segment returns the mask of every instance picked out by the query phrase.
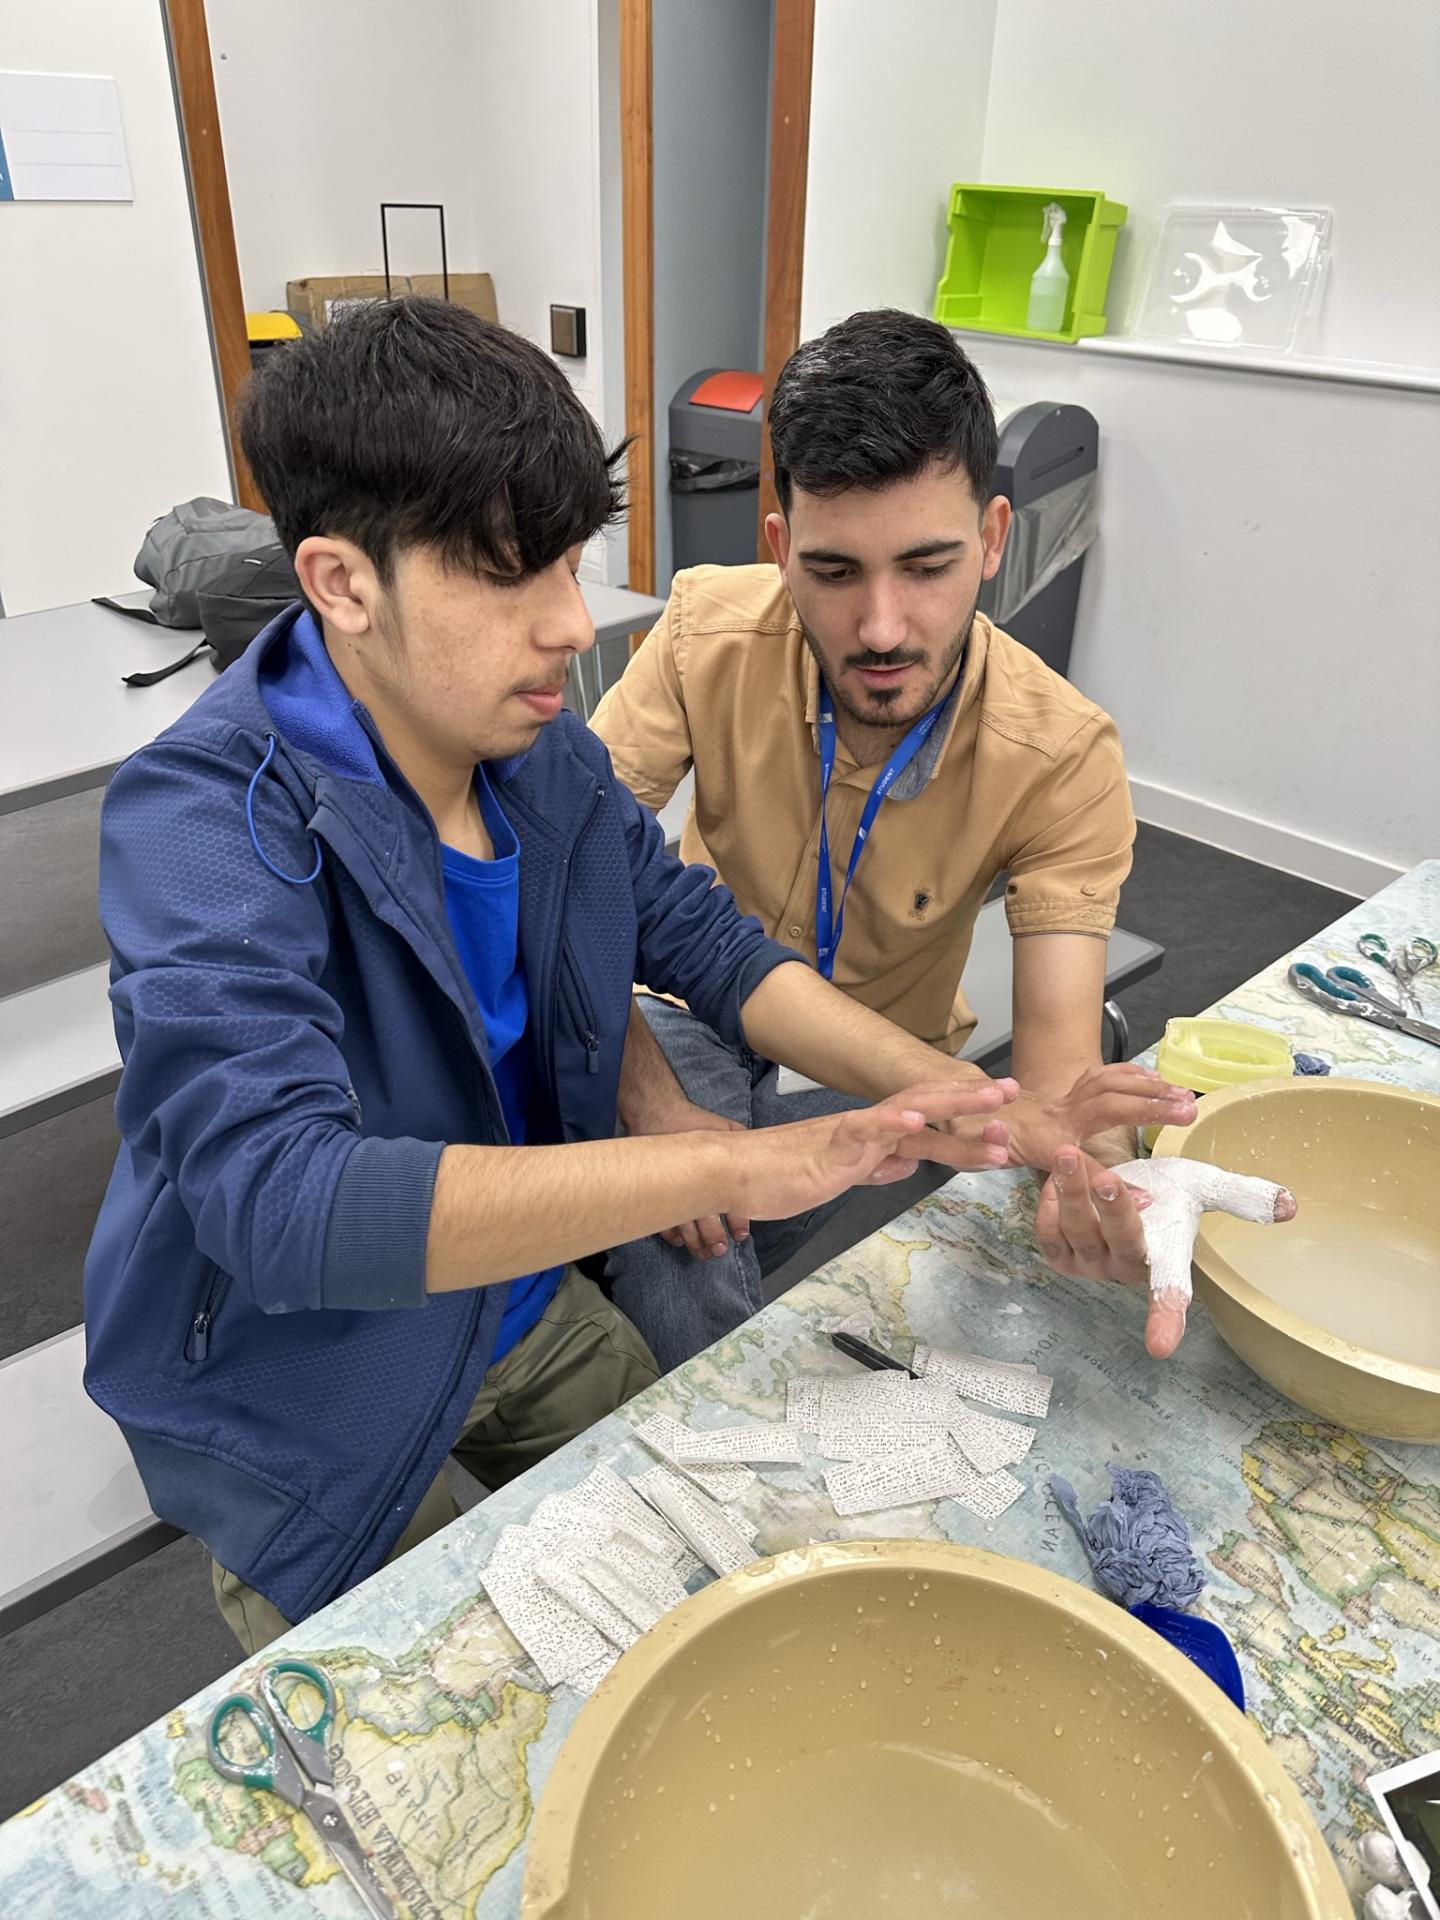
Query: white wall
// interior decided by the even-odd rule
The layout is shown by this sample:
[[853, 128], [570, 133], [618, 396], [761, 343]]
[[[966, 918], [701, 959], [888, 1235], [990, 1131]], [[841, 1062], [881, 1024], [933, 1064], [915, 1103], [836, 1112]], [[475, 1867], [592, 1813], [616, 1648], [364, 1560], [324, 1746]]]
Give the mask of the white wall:
[[[474, 31], [478, 9], [465, 0], [266, 0], [207, 0], [207, 14], [244, 296], [249, 309], [284, 308], [289, 279], [382, 271], [380, 201], [444, 203], [450, 264], [455, 270], [484, 271], [488, 263], [477, 254], [476, 222], [485, 131], [474, 109]], [[392, 271], [439, 272], [438, 227], [433, 214], [391, 215]]]
[[[1440, 484], [1440, 409], [1432, 396], [1123, 360], [975, 338], [968, 342], [1005, 392], [1082, 401], [1102, 423], [1103, 541], [1088, 571], [1076, 635], [1075, 678], [1114, 712], [1126, 741], [1141, 816], [1361, 892], [1435, 848], [1423, 717], [1440, 712], [1436, 602], [1420, 556], [1432, 550]], [[1165, 201], [1211, 199], [1332, 205], [1336, 253], [1313, 351], [1335, 358], [1440, 365], [1440, 248], [1423, 244], [1440, 182], [1440, 126], [1433, 103], [1440, 72], [1440, 15], [1427, 0], [1389, 0], [1366, 35], [1345, 0], [1220, 0], [1201, 8], [1133, 0], [1088, 0], [1084, 9], [1058, 8], [1044, 0], [998, 0], [983, 172], [995, 182], [1095, 185], [1131, 207], [1109, 300], [1112, 329], [1124, 328]], [[1353, 849], [1374, 864], [1343, 859], [1331, 849]]]
[[888, 305], [929, 313], [943, 258], [947, 194], [953, 180], [979, 178], [985, 133], [991, 48], [998, 0], [816, 0], [800, 336], [807, 339], [859, 308]]
[[762, 365], [769, 87], [774, 0], [731, 0], [722, 8], [710, 0], [663, 0], [653, 9], [654, 275], [654, 363], [657, 592], [666, 592], [673, 567], [668, 477], [670, 399], [683, 380], [705, 365], [759, 370]]
[[[1430, 738], [1440, 703], [1440, 648], [1428, 557], [1440, 490], [1440, 409], [1431, 395], [1192, 367], [972, 335], [963, 339], [1005, 404], [1043, 398], [1089, 405], [1102, 427], [1102, 537], [1086, 564], [1072, 676], [1118, 718], [1143, 818], [1361, 893], [1434, 849]], [[1204, 7], [1103, 0], [1065, 9], [1047, 0], [995, 0], [990, 73], [948, 64], [984, 102], [956, 117], [953, 167], [929, 163], [937, 217], [951, 179], [1100, 187], [1132, 210], [1111, 290], [1112, 331], [1123, 322], [1163, 203], [1181, 199], [1284, 199], [1335, 207], [1336, 252], [1318, 348], [1331, 358], [1440, 363], [1440, 248], [1425, 243], [1440, 175], [1440, 126], [1431, 103], [1440, 63], [1440, 18], [1425, 0], [1391, 0], [1366, 34], [1342, 0], [1271, 0], [1261, 9], [1226, 0]], [[805, 266], [805, 332], [852, 308], [891, 301], [928, 313], [941, 256], [926, 231], [893, 242], [878, 184], [867, 223], [848, 234], [841, 210], [862, 203], [866, 167], [885, 183], [908, 171], [912, 198], [928, 176], [911, 159], [927, 142], [929, 80], [884, 54], [891, 7], [867, 34], [868, 9], [850, 0], [819, 0]]]
[[1365, 15], [1346, 0], [1166, 0], [1086, 0], [1083, 6], [1058, 6], [1054, 0], [998, 0], [984, 150], [984, 177], [999, 183], [1096, 187], [1129, 206], [1107, 303], [1113, 330], [1123, 324], [1141, 287], [1161, 211], [1169, 200], [1330, 206], [1335, 212], [1332, 270], [1313, 350], [1334, 357], [1435, 365], [1440, 361], [1440, 247], [1430, 240], [1440, 183], [1440, 11], [1431, 0], [1389, 0]]
[[502, 320], [548, 346], [550, 304], [575, 304], [587, 308], [589, 351], [585, 359], [560, 362], [579, 392], [600, 411], [604, 342], [600, 313], [598, 31], [595, 0], [529, 0], [520, 8], [505, 0], [470, 0], [477, 54], [469, 85], [473, 190], [477, 199], [477, 229], [484, 268], [493, 274]]
[[0, 208], [0, 601], [11, 615], [135, 587], [131, 565], [149, 522], [181, 500], [206, 492], [229, 499], [231, 487], [159, 0], [111, 0], [102, 8], [81, 0], [0, 0], [0, 60], [8, 69], [112, 75], [118, 83], [134, 196], [132, 203], [13, 203]]
[[[613, 0], [469, 0], [475, 50], [468, 91], [481, 265], [493, 275], [501, 320], [548, 347], [551, 303], [585, 306], [587, 316], [587, 356], [558, 362], [611, 440], [623, 438], [624, 387], [617, 387], [620, 259], [617, 242], [619, 143], [614, 91], [618, 86], [618, 8]], [[623, 584], [624, 534], [592, 545], [583, 567], [588, 576]], [[605, 109], [601, 105], [601, 70], [608, 76]]]
[[1440, 489], [1440, 408], [1426, 395], [1117, 359], [970, 335], [964, 342], [999, 392], [1088, 406], [1102, 425], [1102, 537], [1087, 559], [1070, 677], [1116, 717], [1143, 818], [1350, 890], [1368, 894], [1396, 868], [1434, 854], [1434, 729], [1440, 710], [1440, 651], [1430, 561]]
[[[550, 304], [578, 304], [587, 310], [588, 353], [559, 363], [611, 439], [622, 438], [624, 417], [619, 228], [618, 0], [413, 0], [405, 7], [381, 0], [209, 0], [210, 30], [242, 280], [248, 307], [284, 306], [286, 282], [296, 277], [381, 271], [380, 201], [444, 202], [451, 267], [492, 274], [500, 319], [548, 348]], [[434, 216], [395, 213], [390, 220], [392, 270], [401, 273], [439, 270]], [[624, 533], [593, 543], [583, 571], [613, 584], [623, 580]]]

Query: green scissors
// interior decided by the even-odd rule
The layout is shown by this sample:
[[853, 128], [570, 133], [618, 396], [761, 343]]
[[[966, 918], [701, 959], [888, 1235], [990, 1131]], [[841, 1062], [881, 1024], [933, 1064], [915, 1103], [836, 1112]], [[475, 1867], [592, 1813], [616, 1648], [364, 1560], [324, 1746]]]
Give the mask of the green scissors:
[[[396, 1909], [379, 1883], [361, 1841], [346, 1816], [335, 1793], [328, 1735], [334, 1719], [335, 1693], [329, 1677], [318, 1667], [301, 1659], [280, 1659], [264, 1669], [259, 1682], [260, 1699], [244, 1691], [228, 1695], [215, 1709], [208, 1731], [208, 1757], [220, 1776], [249, 1788], [267, 1790], [304, 1813], [339, 1863], [374, 1920], [400, 1920]], [[298, 1724], [276, 1683], [288, 1677], [316, 1688], [322, 1703], [319, 1714], [306, 1725]], [[259, 1758], [235, 1760], [224, 1749], [226, 1726], [241, 1718], [247, 1722], [260, 1746]], [[289, 1700], [293, 1702], [297, 1688], [290, 1689]]]
[[1357, 949], [1363, 957], [1386, 970], [1396, 979], [1403, 997], [1418, 1014], [1423, 1010], [1420, 998], [1413, 984], [1415, 976], [1435, 967], [1440, 957], [1440, 948], [1428, 939], [1417, 936], [1392, 949], [1384, 936], [1367, 932], [1357, 940]]

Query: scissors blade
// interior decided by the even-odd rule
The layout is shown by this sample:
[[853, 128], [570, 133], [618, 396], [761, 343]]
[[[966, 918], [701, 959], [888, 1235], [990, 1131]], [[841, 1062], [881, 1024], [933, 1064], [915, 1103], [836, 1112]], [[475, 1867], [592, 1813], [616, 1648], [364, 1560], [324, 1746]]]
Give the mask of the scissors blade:
[[1422, 1021], [1401, 1017], [1397, 1022], [1398, 1029], [1410, 1036], [1440, 1048], [1440, 1028]]
[[302, 1809], [365, 1903], [374, 1920], [399, 1920], [399, 1915], [377, 1878], [358, 1836], [334, 1795], [327, 1790], [316, 1788], [307, 1793]]

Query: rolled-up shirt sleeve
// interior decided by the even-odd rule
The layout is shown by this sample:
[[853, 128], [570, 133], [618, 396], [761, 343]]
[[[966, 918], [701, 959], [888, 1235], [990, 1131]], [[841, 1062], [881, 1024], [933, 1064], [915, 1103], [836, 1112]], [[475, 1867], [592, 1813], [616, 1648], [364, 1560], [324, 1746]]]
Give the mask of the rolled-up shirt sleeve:
[[1095, 712], [1057, 752], [1050, 776], [1034, 785], [1012, 827], [1005, 906], [1012, 935], [1073, 932], [1106, 937], [1114, 927], [1121, 887], [1131, 868], [1135, 823], [1118, 730], [1107, 715]]

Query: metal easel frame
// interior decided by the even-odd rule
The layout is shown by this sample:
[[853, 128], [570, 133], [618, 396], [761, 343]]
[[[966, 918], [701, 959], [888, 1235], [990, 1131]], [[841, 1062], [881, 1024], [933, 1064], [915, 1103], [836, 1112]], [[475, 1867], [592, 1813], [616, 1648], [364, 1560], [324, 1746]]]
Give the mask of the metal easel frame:
[[383, 271], [386, 285], [386, 297], [391, 298], [391, 278], [388, 230], [388, 215], [392, 210], [433, 211], [438, 217], [443, 298], [448, 301], [450, 297], [446, 230], [444, 205], [440, 203], [382, 203], [380, 205]]

